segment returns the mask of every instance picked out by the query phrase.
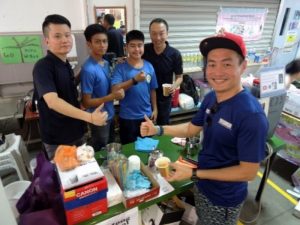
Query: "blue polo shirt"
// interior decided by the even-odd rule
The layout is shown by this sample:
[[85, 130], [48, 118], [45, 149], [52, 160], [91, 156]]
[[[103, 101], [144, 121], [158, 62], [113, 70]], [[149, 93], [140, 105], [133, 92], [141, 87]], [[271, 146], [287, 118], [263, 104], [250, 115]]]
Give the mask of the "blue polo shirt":
[[157, 87], [157, 82], [154, 70], [151, 64], [147, 61], [143, 59], [144, 63], [141, 68], [135, 68], [130, 65], [127, 61], [121, 64], [117, 64], [113, 73], [112, 78], [112, 85], [115, 85], [124, 82], [133, 78], [134, 76], [144, 70], [146, 76], [146, 80], [142, 82], [138, 82], [137, 84], [132, 86], [128, 89], [127, 89], [125, 93], [125, 97], [120, 101], [120, 117], [124, 119], [132, 120], [136, 120], [143, 119], [144, 115], [151, 116], [152, 112], [151, 97], [151, 90], [156, 89]]
[[[198, 168], [203, 169], [223, 168], [238, 165], [240, 161], [257, 163], [263, 160], [265, 156], [265, 145], [267, 137], [268, 126], [268, 122], [264, 112], [259, 102], [253, 97], [249, 91], [244, 90], [233, 97], [216, 105], [216, 97], [214, 92], [210, 92], [205, 98], [201, 105], [200, 109], [192, 120], [194, 125], [203, 127], [204, 134], [203, 145], [198, 157]], [[247, 182], [228, 182], [200, 179], [197, 183], [199, 190], [208, 197], [213, 204], [228, 207], [233, 207], [243, 202], [247, 195]]]
[[[82, 67], [80, 74], [81, 84], [81, 90], [83, 94], [90, 94], [92, 98], [101, 98], [109, 94], [110, 94], [111, 90], [110, 77], [110, 67], [108, 61], [104, 60], [104, 64], [100, 65], [96, 60], [91, 57], [89, 57], [85, 62]], [[108, 112], [108, 118], [109, 120], [113, 118], [114, 114], [114, 110], [113, 101], [109, 101], [111, 102], [106, 102], [103, 109]], [[86, 111], [92, 112], [96, 108], [90, 108]]]
[[172, 47], [166, 41], [166, 47], [162, 53], [158, 55], [157, 55], [155, 51], [152, 43], [145, 44], [143, 58], [150, 62], [153, 66], [156, 74], [158, 85], [157, 94], [157, 99], [171, 98], [171, 96], [167, 97], [163, 96], [162, 85], [164, 83], [173, 83], [173, 75], [181, 75], [183, 72], [182, 58], [180, 52], [176, 49]]
[[75, 107], [80, 108], [78, 100], [77, 101], [78, 95], [75, 83], [74, 74], [69, 63], [63, 61], [49, 51], [48, 51], [46, 56], [38, 61], [33, 68], [33, 77], [35, 93], [38, 99], [38, 105], [41, 137], [43, 142], [51, 145], [68, 144], [77, 140], [84, 135], [84, 122], [61, 114], [49, 108], [44, 100], [43, 95], [44, 95], [50, 92], [56, 92], [59, 97]]

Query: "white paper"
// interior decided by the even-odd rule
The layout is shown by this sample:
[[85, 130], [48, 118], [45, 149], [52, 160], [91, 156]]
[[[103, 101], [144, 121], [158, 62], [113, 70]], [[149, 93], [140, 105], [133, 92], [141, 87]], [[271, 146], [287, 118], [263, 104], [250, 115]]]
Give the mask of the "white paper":
[[78, 186], [82, 184], [88, 183], [95, 180], [102, 178], [104, 175], [95, 159], [92, 159], [85, 164], [79, 166], [72, 170], [62, 172], [57, 166], [57, 168], [62, 186], [64, 190], [65, 190]]
[[96, 224], [97, 225], [133, 225], [137, 225], [139, 224], [138, 215], [138, 207], [135, 207], [118, 215], [104, 221]]
[[284, 68], [271, 68], [267, 69], [263, 70], [265, 71], [260, 72], [260, 94], [261, 98], [269, 96], [273, 96], [277, 94], [276, 93], [280, 92], [285, 91], [285, 85], [283, 75], [284, 77]]
[[159, 195], [155, 198], [158, 198], [171, 192], [174, 191], [174, 187], [166, 180], [164, 180], [166, 179], [159, 174], [161, 173], [156, 173], [152, 175], [157, 179], [155, 180], [159, 183], [160, 189]]
[[142, 221], [144, 225], [147, 225], [160, 224], [161, 218], [162, 220], [163, 213], [160, 209], [157, 204], [155, 204], [147, 208], [142, 211]]

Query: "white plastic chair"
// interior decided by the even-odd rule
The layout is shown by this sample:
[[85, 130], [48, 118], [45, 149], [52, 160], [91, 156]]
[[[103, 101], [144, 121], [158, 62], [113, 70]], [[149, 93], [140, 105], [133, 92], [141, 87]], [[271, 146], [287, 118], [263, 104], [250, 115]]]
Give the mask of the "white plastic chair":
[[7, 144], [7, 148], [3, 151], [0, 154], [0, 171], [4, 171], [12, 168], [15, 169], [20, 180], [29, 180], [29, 179], [24, 162], [24, 160], [28, 160], [28, 155], [27, 150], [22, 140], [20, 135], [10, 134], [5, 136]]

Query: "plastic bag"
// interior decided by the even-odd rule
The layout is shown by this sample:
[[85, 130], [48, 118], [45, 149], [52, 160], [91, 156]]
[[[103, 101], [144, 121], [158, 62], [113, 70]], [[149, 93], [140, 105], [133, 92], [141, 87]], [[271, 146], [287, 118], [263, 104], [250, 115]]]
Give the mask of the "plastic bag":
[[186, 94], [179, 94], [179, 104], [182, 109], [188, 110], [194, 108], [195, 106], [194, 102], [192, 97]]
[[55, 165], [48, 161], [48, 160], [43, 152], [42, 152], [37, 155], [37, 166], [34, 171], [34, 175], [31, 183], [19, 200], [16, 206], [20, 214], [20, 224], [25, 225], [34, 224], [38, 224], [39, 222], [37, 219], [41, 217], [48, 218], [42, 221], [51, 221], [51, 224], [55, 225], [54, 221], [58, 222], [56, 224], [65, 224], [64, 210], [62, 200], [60, 193], [60, 185], [59, 180], [57, 174], [55, 170]]

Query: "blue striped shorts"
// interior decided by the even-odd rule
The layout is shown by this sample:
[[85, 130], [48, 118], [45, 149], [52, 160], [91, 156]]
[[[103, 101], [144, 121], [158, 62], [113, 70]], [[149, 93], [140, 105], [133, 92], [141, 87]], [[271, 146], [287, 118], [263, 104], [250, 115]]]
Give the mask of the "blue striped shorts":
[[197, 225], [236, 225], [238, 220], [239, 216], [242, 206], [242, 204], [240, 204], [235, 207], [228, 207], [216, 206], [212, 204], [208, 198], [201, 193], [199, 192], [198, 188], [195, 184], [193, 188], [195, 203], [196, 211], [198, 216], [198, 220]]

